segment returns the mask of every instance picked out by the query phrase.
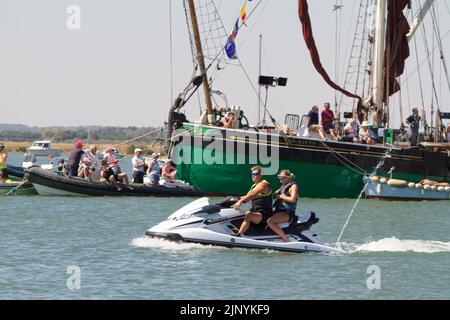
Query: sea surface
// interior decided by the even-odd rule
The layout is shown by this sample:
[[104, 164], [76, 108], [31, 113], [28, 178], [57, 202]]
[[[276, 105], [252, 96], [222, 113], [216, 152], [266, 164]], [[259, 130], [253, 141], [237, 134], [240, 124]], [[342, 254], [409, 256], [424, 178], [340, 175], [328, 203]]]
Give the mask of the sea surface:
[[[341, 254], [308, 253], [304, 254], [286, 253], [264, 250], [232, 249], [192, 244], [179, 244], [143, 238], [145, 231], [165, 218], [171, 213], [194, 199], [190, 198], [146, 198], [3, 196], [0, 200], [0, 299], [295, 299], [450, 299], [450, 202], [390, 202], [361, 200], [344, 232], [339, 245], [346, 252]], [[327, 243], [334, 245], [356, 200], [350, 199], [302, 199], [298, 211], [315, 211], [321, 220], [313, 227]], [[20, 164], [24, 154], [10, 153], [10, 164]], [[123, 169], [130, 169], [126, 159]]]

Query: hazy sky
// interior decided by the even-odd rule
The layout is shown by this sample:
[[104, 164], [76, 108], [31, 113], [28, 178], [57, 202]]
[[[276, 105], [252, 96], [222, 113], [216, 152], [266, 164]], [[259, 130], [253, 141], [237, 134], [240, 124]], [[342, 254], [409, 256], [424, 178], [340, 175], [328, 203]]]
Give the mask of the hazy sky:
[[[20, 123], [39, 126], [58, 125], [91, 125], [152, 126], [161, 125], [166, 119], [171, 102], [169, 44], [169, 0], [0, 0], [0, 123]], [[240, 31], [237, 40], [238, 54], [252, 80], [256, 83], [258, 72], [258, 48], [259, 34], [263, 33], [263, 74], [289, 77], [287, 87], [273, 88], [269, 94], [269, 108], [277, 119], [283, 121], [286, 113], [305, 114], [312, 105], [334, 100], [334, 91], [327, 86], [313, 68], [302, 37], [297, 11], [297, 0], [264, 0], [254, 15]], [[335, 15], [333, 11], [334, 0], [309, 0], [316, 41], [325, 67], [333, 78], [335, 69]], [[182, 0], [172, 0], [174, 76], [173, 81], [175, 95], [184, 88], [191, 76], [192, 70], [191, 56]], [[242, 106], [251, 122], [256, 122], [257, 98], [241, 69], [229, 66], [214, 86], [225, 93], [230, 104]], [[342, 78], [348, 59], [348, 48], [352, 41], [354, 24], [350, 24], [351, 17], [355, 18], [360, 0], [343, 0], [341, 36], [341, 58], [339, 64]], [[226, 29], [230, 31], [244, 0], [216, 0]], [[445, 58], [449, 59], [450, 10], [443, 0], [437, 0], [441, 34], [446, 36], [443, 42]], [[412, 106], [421, 104], [420, 93], [416, 73], [409, 84], [408, 93], [404, 89], [403, 100], [407, 114]], [[442, 104], [450, 112], [449, 93], [445, 78], [436, 60], [435, 75], [438, 81], [437, 91]], [[71, 4], [81, 8], [81, 30], [69, 30], [67, 26], [68, 14], [67, 9]], [[421, 70], [425, 83], [425, 104], [431, 104], [428, 64], [423, 63]], [[199, 116], [198, 99], [186, 106], [186, 112], [191, 119]], [[414, 48], [407, 69], [411, 74], [417, 69]], [[257, 0], [248, 3], [248, 13], [256, 5]], [[419, 48], [424, 47], [421, 36], [418, 41]], [[393, 119], [398, 122], [398, 110]], [[426, 56], [421, 51], [420, 61]], [[437, 45], [430, 40], [429, 46]]]

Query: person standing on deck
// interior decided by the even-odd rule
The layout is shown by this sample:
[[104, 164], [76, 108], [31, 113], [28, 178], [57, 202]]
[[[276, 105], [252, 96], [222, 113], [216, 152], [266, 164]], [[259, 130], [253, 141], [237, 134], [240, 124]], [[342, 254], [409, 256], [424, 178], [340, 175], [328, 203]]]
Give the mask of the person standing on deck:
[[325, 133], [330, 134], [333, 138], [334, 140], [338, 140], [338, 137], [335, 130], [334, 131], [334, 127], [333, 123], [335, 119], [333, 111], [330, 108], [330, 103], [326, 102], [324, 105], [324, 109], [321, 113], [321, 124]]
[[8, 155], [4, 144], [0, 142], [0, 182], [4, 182], [8, 177], [7, 166], [7, 161]]
[[82, 141], [78, 140], [74, 143], [74, 149], [70, 152], [69, 157], [67, 163], [66, 174], [71, 177], [77, 177], [78, 175], [78, 171], [80, 164], [81, 158], [84, 153], [83, 149], [83, 145]]
[[412, 115], [407, 118], [405, 122], [406, 122], [410, 127], [411, 132], [410, 139], [411, 146], [416, 146], [418, 141], [419, 136], [420, 122], [421, 119], [419, 115], [419, 111], [418, 108], [413, 108], [412, 113]]
[[138, 148], [134, 149], [135, 154], [132, 160], [133, 174], [132, 172], [133, 179], [133, 183], [137, 183], [142, 184], [144, 181], [144, 168], [146, 165], [144, 160], [142, 156], [142, 149]]

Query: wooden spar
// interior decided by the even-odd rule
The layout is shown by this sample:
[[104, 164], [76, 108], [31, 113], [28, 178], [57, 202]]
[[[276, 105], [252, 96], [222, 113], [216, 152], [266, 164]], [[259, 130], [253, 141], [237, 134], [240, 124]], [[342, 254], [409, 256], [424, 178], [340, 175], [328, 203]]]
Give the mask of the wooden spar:
[[420, 25], [423, 21], [426, 15], [433, 4], [434, 0], [426, 0], [426, 1], [423, 5], [419, 11], [419, 12], [414, 18], [414, 20], [410, 30], [408, 34], [407, 35], [408, 41], [410, 41], [419, 27]]
[[188, 0], [190, 16], [191, 18], [194, 37], [197, 53], [197, 58], [202, 78], [203, 89], [205, 98], [206, 108], [207, 106], [208, 123], [214, 123], [214, 116], [212, 104], [209, 87], [206, 70], [204, 59], [203, 51], [198, 24], [194, 2], [193, 0]]

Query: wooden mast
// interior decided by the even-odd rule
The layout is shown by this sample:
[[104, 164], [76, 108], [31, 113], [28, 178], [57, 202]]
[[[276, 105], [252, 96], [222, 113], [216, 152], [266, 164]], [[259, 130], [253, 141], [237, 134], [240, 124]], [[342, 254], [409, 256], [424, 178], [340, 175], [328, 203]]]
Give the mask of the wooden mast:
[[201, 75], [206, 106], [207, 107], [208, 123], [210, 124], [214, 123], [214, 115], [210, 93], [205, 64], [204, 59], [203, 50], [201, 40], [196, 13], [194, 2], [193, 0], [188, 0], [190, 16], [191, 18], [193, 32], [197, 54], [197, 58], [199, 65]]
[[381, 127], [382, 123], [383, 95], [385, 90], [384, 85], [384, 68], [385, 56], [386, 22], [386, 0], [378, 0], [376, 10], [376, 19], [375, 42], [375, 53], [372, 86], [372, 101], [375, 109], [372, 113], [372, 117], [373, 125]]

